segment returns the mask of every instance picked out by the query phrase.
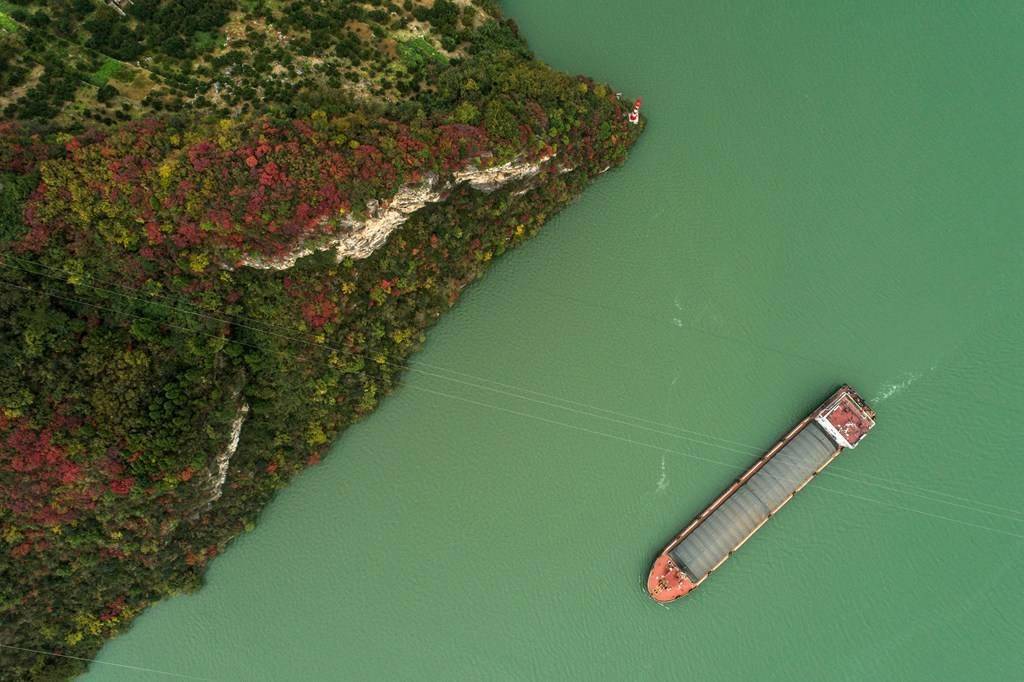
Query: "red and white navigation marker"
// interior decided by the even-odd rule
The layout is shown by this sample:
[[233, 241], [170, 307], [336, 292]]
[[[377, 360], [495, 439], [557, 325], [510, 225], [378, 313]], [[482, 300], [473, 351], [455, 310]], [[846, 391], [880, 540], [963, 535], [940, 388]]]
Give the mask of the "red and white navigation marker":
[[632, 111], [628, 115], [628, 119], [629, 123], [634, 124], [638, 124], [640, 119], [639, 116], [640, 112], [640, 108], [642, 104], [642, 98], [635, 99], [634, 105]]

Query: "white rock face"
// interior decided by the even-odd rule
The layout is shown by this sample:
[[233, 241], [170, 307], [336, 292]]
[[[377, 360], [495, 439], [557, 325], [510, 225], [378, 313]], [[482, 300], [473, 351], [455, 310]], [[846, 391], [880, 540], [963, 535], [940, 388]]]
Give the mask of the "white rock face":
[[284, 270], [293, 267], [300, 258], [322, 251], [334, 250], [337, 262], [348, 257], [360, 259], [367, 258], [387, 241], [388, 237], [406, 221], [411, 214], [428, 204], [439, 201], [455, 186], [464, 183], [479, 191], [492, 192], [509, 183], [534, 177], [554, 155], [552, 154], [531, 162], [516, 160], [491, 168], [479, 169], [471, 167], [456, 172], [447, 180], [441, 180], [436, 174], [429, 174], [422, 182], [405, 185], [387, 202], [370, 201], [367, 207], [367, 219], [360, 221], [345, 217], [337, 221], [338, 234], [322, 239], [311, 240], [290, 253], [278, 258], [247, 257], [239, 265], [262, 269]]
[[467, 182], [472, 188], [486, 192], [491, 192], [512, 181], [525, 179], [534, 176], [541, 171], [542, 165], [552, 158], [552, 154], [542, 158], [537, 162], [527, 162], [520, 160], [513, 160], [501, 165], [481, 170], [471, 166], [463, 170], [455, 172], [453, 176], [456, 184]]
[[385, 207], [374, 201], [369, 202], [367, 208], [368, 218], [364, 221], [358, 221], [347, 218], [342, 219], [341, 226], [349, 230], [343, 235], [333, 240], [336, 251], [336, 257], [339, 261], [347, 256], [359, 259], [369, 257], [374, 251], [385, 243], [389, 235], [401, 226], [412, 213], [422, 208], [428, 203], [439, 201], [443, 195], [451, 186], [446, 183], [441, 185], [436, 175], [430, 174], [422, 183], [403, 186]]
[[225, 483], [231, 458], [237, 449], [243, 424], [249, 411], [249, 406], [243, 403], [240, 407], [232, 426], [229, 442], [224, 451], [220, 453], [214, 461], [211, 471], [211, 491], [207, 504], [212, 503], [221, 496], [223, 484]]

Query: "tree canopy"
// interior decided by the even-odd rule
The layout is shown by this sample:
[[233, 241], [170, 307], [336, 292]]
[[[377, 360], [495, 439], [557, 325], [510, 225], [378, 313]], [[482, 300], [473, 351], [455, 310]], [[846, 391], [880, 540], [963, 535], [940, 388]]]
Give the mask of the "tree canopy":
[[[622, 162], [642, 127], [627, 124], [625, 105], [604, 85], [558, 72], [535, 60], [515, 30], [490, 4], [416, 3], [183, 2], [136, 0], [121, 13], [106, 3], [65, 0], [46, 4], [24, 1], [15, 36], [0, 34], [0, 55], [13, 69], [0, 74], [7, 117], [0, 130], [0, 631], [0, 663], [14, 678], [48, 679], [75, 676], [106, 639], [123, 630], [142, 609], [166, 595], [198, 588], [207, 563], [251, 525], [274, 492], [324, 455], [330, 442], [392, 391], [432, 322], [504, 251], [525, 241], [598, 174]], [[337, 258], [329, 243], [360, 229], [400, 192], [427, 186], [436, 194], [365, 258]], [[455, 176], [507, 163], [536, 164], [536, 171], [503, 186], [475, 189]]]

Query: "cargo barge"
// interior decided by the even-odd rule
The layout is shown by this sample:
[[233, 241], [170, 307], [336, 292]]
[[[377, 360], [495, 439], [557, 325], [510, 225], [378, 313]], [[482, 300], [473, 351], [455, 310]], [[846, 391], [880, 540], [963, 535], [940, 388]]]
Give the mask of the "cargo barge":
[[756, 532], [771, 517], [845, 449], [856, 447], [875, 424], [875, 413], [852, 387], [844, 385], [788, 432], [679, 533], [655, 559], [647, 580], [647, 591], [656, 602], [667, 603], [684, 596], [701, 584]]

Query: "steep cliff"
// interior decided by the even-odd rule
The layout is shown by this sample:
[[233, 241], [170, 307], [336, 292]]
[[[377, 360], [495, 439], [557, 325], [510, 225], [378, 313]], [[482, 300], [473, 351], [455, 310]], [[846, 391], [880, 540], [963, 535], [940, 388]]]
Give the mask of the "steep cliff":
[[[202, 31], [175, 14], [190, 3], [138, 0], [110, 10], [94, 9], [58, 43], [73, 54], [107, 45], [88, 26], [119, 31], [136, 44], [138, 66], [119, 61], [135, 80], [112, 95], [124, 122], [103, 102], [101, 116], [51, 97], [44, 117], [23, 100], [33, 87], [4, 81], [8, 120], [0, 125], [0, 618], [0, 667], [16, 678], [54, 678], [77, 674], [99, 646], [154, 600], [199, 586], [206, 564], [252, 523], [276, 489], [319, 458], [346, 426], [368, 414], [399, 382], [406, 358], [423, 342], [426, 329], [497, 256], [527, 239], [599, 174], [623, 162], [643, 125], [630, 125], [614, 91], [589, 79], [560, 74], [534, 59], [514, 29], [489, 3], [366, 3], [357, 10], [343, 2], [254, 4], [208, 3]], [[50, 18], [25, 20], [11, 40], [43, 50], [39, 31], [59, 31], [65, 5], [26, 4]], [[192, 56], [155, 48], [152, 36], [189, 37]], [[314, 30], [321, 24], [344, 28], [325, 35]], [[190, 79], [189, 88], [164, 88]]]
[[348, 217], [324, 221], [323, 228], [330, 236], [316, 240], [314, 244], [301, 243], [292, 252], [272, 257], [251, 256], [243, 258], [238, 265], [262, 269], [285, 270], [294, 266], [298, 259], [320, 251], [333, 251], [337, 263], [348, 257], [356, 259], [367, 258], [383, 244], [393, 232], [402, 226], [412, 214], [428, 204], [440, 201], [447, 197], [455, 186], [466, 183], [472, 188], [485, 192], [492, 192], [513, 183], [535, 177], [552, 157], [553, 153], [532, 161], [516, 159], [494, 167], [480, 169], [472, 166], [456, 171], [443, 181], [433, 171], [417, 183], [404, 185], [391, 197], [382, 201], [370, 200], [366, 206], [366, 217], [361, 220]]

